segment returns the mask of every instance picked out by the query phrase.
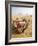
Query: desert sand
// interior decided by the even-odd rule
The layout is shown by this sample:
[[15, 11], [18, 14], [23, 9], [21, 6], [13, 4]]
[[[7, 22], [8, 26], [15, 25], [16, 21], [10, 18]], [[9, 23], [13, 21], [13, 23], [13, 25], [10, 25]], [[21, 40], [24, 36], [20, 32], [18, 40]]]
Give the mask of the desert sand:
[[[17, 33], [12, 31], [15, 31], [11, 29], [10, 32], [11, 30], [10, 34], [11, 32], [11, 37], [18, 38], [23, 38], [32, 37], [32, 15], [27, 16], [29, 15], [24, 16], [20, 15], [15, 15], [17, 16], [11, 16], [11, 25], [15, 19], [16, 21], [16, 18], [23, 19], [25, 19], [27, 21], [28, 25], [26, 29], [25, 29], [23, 33], [19, 34], [15, 34]], [[11, 26], [12, 28], [12, 25]]]

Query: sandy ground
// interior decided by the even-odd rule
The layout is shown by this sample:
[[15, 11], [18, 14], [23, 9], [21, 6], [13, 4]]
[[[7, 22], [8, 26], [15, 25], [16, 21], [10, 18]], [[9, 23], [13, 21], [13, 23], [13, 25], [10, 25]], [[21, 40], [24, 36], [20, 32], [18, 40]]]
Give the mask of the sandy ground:
[[28, 21], [28, 25], [27, 29], [25, 29], [23, 33], [19, 34], [14, 33], [16, 32], [13, 33], [14, 30], [11, 30], [11, 37], [17, 38], [21, 38], [32, 37], [32, 15], [26, 16], [28, 15], [24, 16], [20, 15], [22, 16], [18, 15], [15, 15], [17, 16], [11, 16], [11, 22], [12, 24], [14, 19], [15, 21], [17, 17], [18, 18], [21, 19], [19, 18], [24, 19], [22, 18], [26, 19], [27, 23]]

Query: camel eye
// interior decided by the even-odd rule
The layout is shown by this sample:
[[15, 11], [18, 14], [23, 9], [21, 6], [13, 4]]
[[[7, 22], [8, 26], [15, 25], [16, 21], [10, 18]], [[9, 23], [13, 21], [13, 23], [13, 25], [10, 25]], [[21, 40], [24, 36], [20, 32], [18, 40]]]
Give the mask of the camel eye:
[[30, 22], [30, 20], [27, 21]]
[[22, 20], [25, 21], [25, 19]]
[[22, 20], [26, 22], [26, 19], [24, 19]]

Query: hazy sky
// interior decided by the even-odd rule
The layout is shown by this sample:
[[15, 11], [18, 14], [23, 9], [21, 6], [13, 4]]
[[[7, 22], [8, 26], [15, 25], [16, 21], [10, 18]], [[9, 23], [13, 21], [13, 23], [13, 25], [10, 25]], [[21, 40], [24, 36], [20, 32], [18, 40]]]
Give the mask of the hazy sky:
[[33, 12], [33, 8], [21, 7], [12, 7], [12, 15], [23, 14], [31, 14], [31, 16]]

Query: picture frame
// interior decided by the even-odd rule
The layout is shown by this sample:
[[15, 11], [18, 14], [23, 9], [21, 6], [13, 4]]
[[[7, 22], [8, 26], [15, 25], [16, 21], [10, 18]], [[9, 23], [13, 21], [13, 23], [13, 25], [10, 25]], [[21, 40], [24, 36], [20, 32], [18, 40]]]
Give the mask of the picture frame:
[[[35, 2], [10, 1], [10, 2], [5, 2], [7, 4], [5, 5], [5, 10], [6, 10], [6, 31], [5, 31], [5, 45], [9, 45], [9, 44], [23, 44], [23, 43], [34, 43], [37, 42], [37, 3]], [[17, 18], [17, 19], [20, 18], [23, 15], [25, 17], [24, 15], [26, 14], [27, 17], [26, 18], [27, 21], [29, 17], [29, 15], [33, 15], [31, 16], [32, 19], [29, 19], [32, 20], [31, 26], [32, 26], [30, 29], [28, 28], [26, 30], [28, 29], [29, 30], [29, 32], [28, 31], [25, 34], [27, 33], [29, 35], [30, 29], [31, 29], [32, 33], [30, 34], [31, 36], [30, 36], [26, 38], [24, 35], [21, 36], [21, 33], [18, 34], [13, 34], [12, 31], [14, 31], [14, 30], [11, 30], [11, 26], [13, 26], [11, 24], [12, 21], [14, 20], [16, 22], [15, 18], [16, 19], [16, 16], [15, 15], [17, 15], [17, 16], [20, 15], [20, 17]], [[24, 23], [24, 21], [23, 22], [21, 22], [21, 24]], [[25, 23], [28, 24], [25, 22]], [[15, 25], [15, 24], [12, 24]], [[21, 27], [19, 28], [20, 29]], [[24, 29], [24, 28], [21, 28]], [[18, 14], [18, 13], [20, 13]], [[30, 14], [28, 15], [28, 14]], [[12, 18], [12, 17], [14, 17]], [[12, 19], [14, 19], [12, 20]], [[24, 34], [22, 33], [22, 34]], [[14, 35], [12, 36], [12, 35]], [[14, 37], [12, 38], [12, 37]], [[12, 15], [13, 15], [13, 16]], [[22, 17], [23, 18], [23, 17]], [[19, 22], [20, 23], [20, 22]], [[11, 25], [11, 26], [10, 25]], [[18, 26], [19, 26], [19, 25]], [[13, 28], [13, 27], [12, 27]], [[16, 29], [16, 28], [15, 29]], [[17, 28], [18, 29], [18, 28]], [[18, 30], [19, 31], [19, 30]], [[17, 31], [16, 32], [17, 32]], [[10, 32], [11, 32], [11, 33]], [[19, 37], [18, 37], [19, 36]], [[30, 38], [31, 37], [31, 38]]]

